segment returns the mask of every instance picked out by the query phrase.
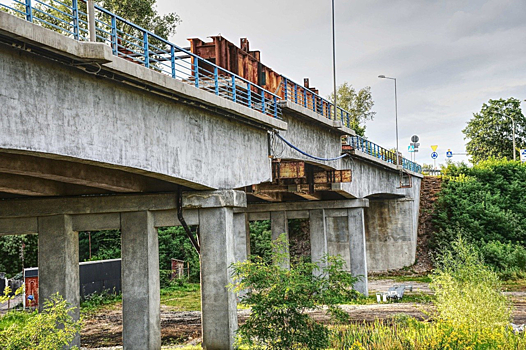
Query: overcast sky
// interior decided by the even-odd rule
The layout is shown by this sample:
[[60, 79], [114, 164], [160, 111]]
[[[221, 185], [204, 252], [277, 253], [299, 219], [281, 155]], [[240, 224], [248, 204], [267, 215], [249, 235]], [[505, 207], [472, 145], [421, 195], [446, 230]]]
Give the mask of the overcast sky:
[[[377, 116], [367, 124], [366, 134], [370, 140], [388, 148], [395, 147], [394, 81], [376, 78], [381, 74], [397, 78], [400, 148], [408, 158], [407, 148], [412, 134], [419, 134], [421, 146], [416, 158], [419, 163], [432, 163], [430, 145], [438, 145], [439, 163], [443, 163], [448, 147], [454, 152], [465, 152], [465, 142], [461, 131], [473, 114], [481, 109], [482, 104], [490, 99], [515, 97], [522, 100], [526, 99], [526, 0], [358, 0], [350, 1], [336, 0], [336, 55], [338, 84], [348, 82], [357, 88], [371, 86]], [[309, 76], [311, 86], [318, 88], [324, 97], [332, 91], [332, 63], [331, 0], [268, 0], [264, 1], [230, 0], [158, 0], [159, 13], [177, 12], [183, 20], [172, 40], [180, 46], [188, 46], [187, 38], [198, 37], [202, 39], [219, 34], [238, 45], [241, 37], [249, 38], [251, 50], [261, 50], [262, 63], [300, 83]], [[459, 161], [467, 157], [455, 156], [452, 160]]]

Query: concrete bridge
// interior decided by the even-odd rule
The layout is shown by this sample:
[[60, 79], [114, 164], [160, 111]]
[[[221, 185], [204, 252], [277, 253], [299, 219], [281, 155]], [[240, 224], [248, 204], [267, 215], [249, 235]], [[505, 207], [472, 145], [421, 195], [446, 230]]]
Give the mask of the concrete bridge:
[[[211, 91], [198, 75], [175, 79], [152, 66], [126, 59], [111, 44], [82, 41], [0, 11], [0, 234], [39, 234], [40, 301], [58, 292], [74, 306], [79, 306], [78, 231], [120, 229], [122, 237], [123, 341], [125, 349], [160, 349], [160, 308], [157, 227], [182, 225], [180, 213], [188, 225], [200, 225], [203, 345], [207, 349], [228, 349], [233, 347], [233, 336], [237, 327], [236, 296], [225, 287], [230, 281], [228, 265], [247, 258], [249, 243], [247, 223], [252, 220], [271, 220], [273, 238], [288, 232], [287, 219], [309, 218], [312, 259], [317, 261], [325, 254], [341, 254], [352, 274], [364, 276], [356, 288], [367, 295], [367, 272], [398, 268], [412, 264], [415, 258], [420, 179], [417, 166], [405, 160], [397, 165], [386, 150], [355, 135], [331, 108], [329, 102], [312, 93], [310, 105], [276, 95], [242, 80], [237, 91], [234, 74], [228, 95], [219, 93], [217, 68]], [[189, 65], [206, 64], [193, 56]], [[251, 94], [262, 96], [259, 101], [250, 101]], [[302, 95], [308, 100], [306, 88]]]

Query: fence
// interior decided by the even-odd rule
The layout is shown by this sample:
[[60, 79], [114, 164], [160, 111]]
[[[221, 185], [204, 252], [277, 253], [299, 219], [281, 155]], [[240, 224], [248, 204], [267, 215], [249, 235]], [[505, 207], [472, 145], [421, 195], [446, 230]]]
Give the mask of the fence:
[[[348, 138], [348, 143], [353, 149], [358, 150], [369, 155], [382, 160], [389, 163], [396, 164], [397, 162], [397, 157], [396, 153], [386, 149], [374, 143], [359, 136], [353, 136]], [[400, 156], [398, 159], [399, 165], [402, 165], [403, 168], [417, 173], [421, 173], [422, 169], [420, 165], [407, 159]]]
[[[104, 42], [111, 47], [114, 55], [155, 70], [191, 85], [263, 113], [277, 118], [282, 113], [277, 103], [280, 97], [269, 91], [196, 55], [117, 15], [95, 4], [95, 37], [91, 41]], [[56, 0], [45, 1], [37, 0], [12, 1], [0, 1], [0, 8], [13, 14], [23, 17], [27, 20], [59, 32], [76, 40], [89, 41], [89, 25], [86, 0], [67, 0], [63, 2]]]

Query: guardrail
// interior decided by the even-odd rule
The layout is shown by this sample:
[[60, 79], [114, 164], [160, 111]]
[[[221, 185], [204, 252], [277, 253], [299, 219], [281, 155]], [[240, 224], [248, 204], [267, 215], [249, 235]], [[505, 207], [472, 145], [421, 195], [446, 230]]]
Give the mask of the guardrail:
[[[351, 136], [347, 138], [347, 139], [350, 146], [354, 149], [389, 163], [393, 164], [397, 164], [397, 158], [396, 153], [386, 149], [374, 143], [359, 136]], [[417, 173], [421, 173], [422, 169], [420, 165], [407, 159], [400, 156], [398, 161], [400, 166], [401, 164], [404, 169]]]
[[293, 102], [313, 111], [331, 120], [340, 120], [344, 126], [351, 128], [350, 112], [338, 107], [335, 114], [334, 104], [328, 100], [322, 97], [311, 90], [289, 79], [282, 75], [282, 95], [285, 100]]
[[[112, 49], [114, 55], [170, 76], [183, 82], [276, 118], [282, 114], [278, 104], [279, 96], [182, 48], [131, 22], [95, 4], [95, 29], [96, 41], [108, 44]], [[0, 0], [0, 9], [78, 40], [89, 41], [89, 23], [85, 0], [48, 0], [21, 0], [4, 1]]]
[[[109, 44], [114, 55], [170, 76], [183, 82], [276, 118], [282, 114], [277, 101], [284, 99], [303, 106], [331, 120], [340, 120], [344, 126], [351, 127], [350, 113], [339, 107], [335, 109], [334, 104], [311, 90], [283, 76], [279, 95], [273, 93], [186, 50], [127, 20], [95, 4], [95, 41]], [[87, 12], [86, 0], [0, 0], [0, 11], [5, 11], [39, 25], [59, 32], [66, 36], [82, 41], [89, 41], [89, 21]], [[390, 163], [396, 163], [396, 154], [360, 137], [350, 137], [352, 147]], [[421, 173], [421, 166], [400, 156], [402, 168]]]

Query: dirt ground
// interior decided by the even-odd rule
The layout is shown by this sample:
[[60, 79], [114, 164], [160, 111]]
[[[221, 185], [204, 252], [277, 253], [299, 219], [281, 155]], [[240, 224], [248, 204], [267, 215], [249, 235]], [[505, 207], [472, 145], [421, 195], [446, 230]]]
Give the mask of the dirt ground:
[[[116, 305], [113, 309], [102, 312], [85, 319], [81, 335], [82, 348], [89, 349], [122, 345], [122, 316], [121, 305]], [[174, 312], [169, 307], [161, 306], [161, 329], [163, 345], [188, 344], [198, 344], [201, 340], [201, 315], [200, 311], [186, 312]], [[344, 305], [343, 309], [350, 315], [352, 321], [361, 322], [371, 322], [377, 319], [386, 319], [398, 314], [410, 315], [419, 319], [425, 319], [424, 310], [430, 310], [430, 304], [421, 304], [399, 302], [395, 303], [362, 305]], [[505, 292], [514, 303], [513, 322], [517, 324], [526, 324], [526, 292]], [[392, 280], [381, 279], [370, 281], [369, 286], [371, 296], [378, 291], [387, 291], [389, 287], [399, 283]], [[415, 282], [403, 282], [413, 286], [413, 293], [407, 295], [418, 293], [432, 293], [427, 283]], [[328, 316], [322, 311], [311, 312], [315, 319], [321, 322], [328, 321]], [[243, 323], [249, 314], [250, 310], [238, 310], [238, 317], [239, 323]]]

